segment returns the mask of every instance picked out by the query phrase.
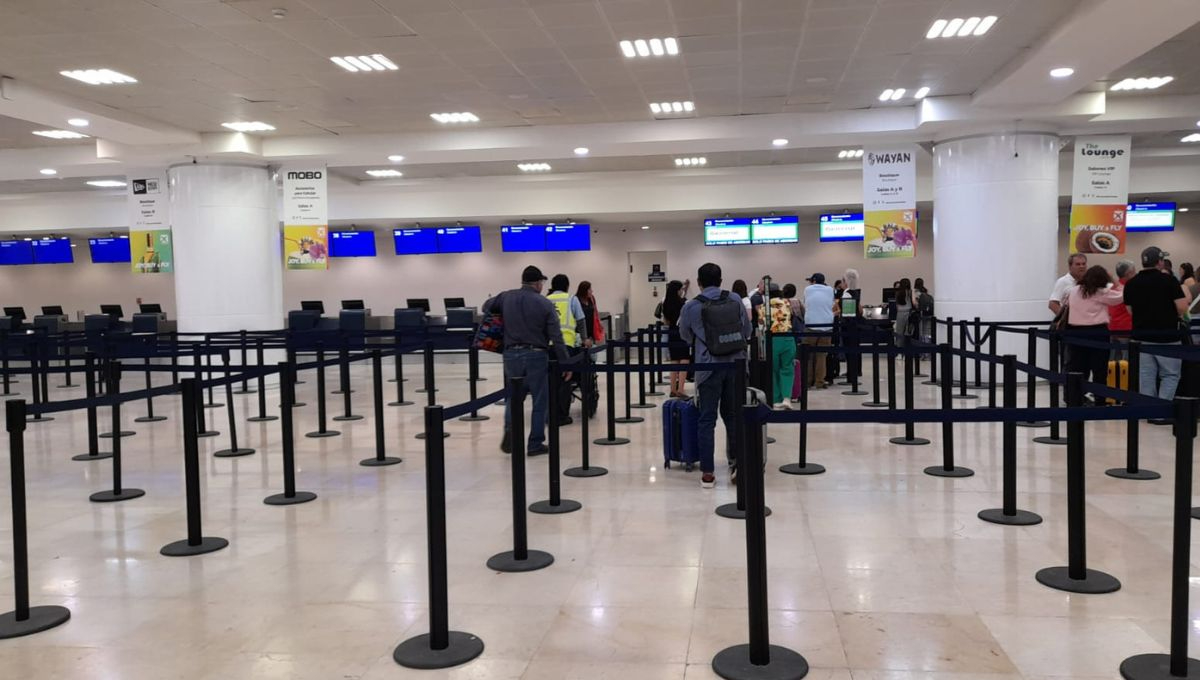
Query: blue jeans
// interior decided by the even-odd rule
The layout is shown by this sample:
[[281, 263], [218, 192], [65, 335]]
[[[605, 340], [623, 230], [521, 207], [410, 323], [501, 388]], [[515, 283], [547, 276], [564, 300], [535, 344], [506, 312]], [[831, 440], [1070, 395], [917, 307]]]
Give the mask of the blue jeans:
[[[1139, 376], [1139, 393], [1148, 396], [1156, 396], [1161, 399], [1170, 400], [1174, 398], [1180, 380], [1182, 363], [1181, 358], [1159, 356], [1144, 350], [1140, 355]], [[1176, 345], [1180, 343], [1157, 343], [1143, 342], [1143, 346], [1148, 348], [1157, 345]]]
[[[513, 349], [503, 352], [503, 360], [506, 388], [508, 379], [515, 377], [524, 377], [525, 390], [532, 395], [532, 417], [527, 425], [528, 437], [528, 450], [543, 446], [545, 439], [545, 431], [548, 403], [547, 398], [548, 380], [548, 351], [533, 349]], [[505, 404], [505, 439], [509, 436], [511, 419], [510, 410], [512, 406], [510, 399]]]
[[708, 474], [714, 471], [715, 428], [718, 412], [726, 430], [726, 458], [732, 462], [735, 458], [736, 447], [735, 434], [735, 418], [738, 414], [734, 414], [735, 398], [735, 376], [732, 371], [713, 371], [697, 387], [699, 415], [698, 430], [698, 443], [701, 471]]

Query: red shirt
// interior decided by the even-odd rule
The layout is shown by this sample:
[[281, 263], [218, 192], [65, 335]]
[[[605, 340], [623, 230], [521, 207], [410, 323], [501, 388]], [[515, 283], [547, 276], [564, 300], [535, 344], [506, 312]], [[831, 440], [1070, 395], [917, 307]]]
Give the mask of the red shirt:
[[[1110, 319], [1108, 325], [1110, 331], [1132, 331], [1132, 316], [1127, 307], [1123, 304], [1119, 304], [1108, 308], [1109, 315]], [[1113, 285], [1112, 290], [1117, 291], [1123, 291], [1124, 286], [1123, 282], [1118, 281]]]

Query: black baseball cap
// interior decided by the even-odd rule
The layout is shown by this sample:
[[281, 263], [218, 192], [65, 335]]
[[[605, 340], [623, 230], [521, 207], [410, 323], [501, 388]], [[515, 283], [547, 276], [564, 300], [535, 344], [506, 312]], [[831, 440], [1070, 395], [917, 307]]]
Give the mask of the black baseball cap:
[[1142, 251], [1141, 255], [1142, 267], [1148, 268], [1157, 266], [1163, 259], [1167, 258], [1170, 254], [1155, 246], [1150, 246]]
[[547, 280], [547, 277], [542, 273], [540, 269], [535, 266], [530, 265], [525, 268], [522, 273], [522, 283], [533, 283]]
[[825, 282], [825, 277], [823, 273], [815, 273], [805, 280], [811, 283], [822, 284], [826, 283]]

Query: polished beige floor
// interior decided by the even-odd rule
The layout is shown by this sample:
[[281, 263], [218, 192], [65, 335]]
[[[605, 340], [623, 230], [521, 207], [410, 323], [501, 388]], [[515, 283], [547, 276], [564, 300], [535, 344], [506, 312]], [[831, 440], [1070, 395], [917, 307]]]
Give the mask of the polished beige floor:
[[[658, 411], [637, 411], [647, 422], [617, 427], [632, 445], [592, 449], [593, 462], [612, 470], [605, 478], [563, 480], [564, 495], [584, 503], [582, 512], [558, 516], [529, 515], [530, 545], [554, 553], [556, 564], [535, 574], [499, 574], [485, 568], [487, 557], [512, 546], [509, 459], [497, 451], [500, 408], [487, 423], [447, 423], [451, 624], [484, 638], [485, 654], [468, 665], [448, 671], [412, 671], [391, 661], [393, 646], [427, 627], [424, 469], [419, 406], [386, 409], [389, 453], [406, 459], [398, 467], [364, 468], [357, 461], [374, 453], [372, 421], [330, 424], [344, 436], [321, 440], [297, 438], [298, 488], [319, 493], [317, 502], [293, 507], [265, 506], [261, 498], [280, 489], [279, 423], [245, 424], [256, 404], [254, 395], [235, 396], [242, 444], [259, 449], [255, 456], [219, 460], [207, 454], [228, 444], [225, 436], [203, 441], [204, 531], [231, 540], [227, 550], [191, 558], [162, 558], [158, 548], [185, 535], [178, 401], [158, 402], [169, 422], [132, 425], [142, 406], [127, 409], [126, 423], [138, 434], [124, 440], [126, 485], [147, 489], [146, 497], [118, 504], [89, 504], [87, 496], [111, 483], [108, 464], [71, 462], [85, 447], [83, 414], [60, 414], [54, 422], [29, 426], [27, 455], [33, 604], [65, 604], [74, 615], [62, 628], [0, 643], [0, 678], [262, 678], [711, 679], [710, 660], [722, 647], [747, 641], [744, 525], [714, 516], [712, 507], [734, 497], [722, 470], [715, 491], [698, 487], [699, 473], [662, 468]], [[1167, 428], [1143, 427], [1143, 465], [1165, 474], [1158, 482], [1110, 480], [1102, 471], [1123, 461], [1124, 424], [1088, 425], [1088, 544], [1090, 565], [1123, 579], [1120, 593], [1095, 596], [1070, 595], [1042, 587], [1033, 579], [1037, 568], [1066, 563], [1065, 450], [1028, 441], [1045, 430], [1019, 430], [1020, 506], [1045, 515], [1042, 526], [1010, 529], [981, 522], [975, 512], [999, 505], [999, 425], [959, 426], [959, 463], [977, 469], [976, 477], [950, 480], [924, 476], [920, 470], [940, 460], [939, 430], [920, 425], [933, 446], [903, 448], [886, 442], [903, 428], [884, 425], [811, 426], [809, 458], [830, 468], [822, 477], [790, 477], [775, 470], [796, 456], [796, 427], [773, 425], [767, 480], [771, 640], [805, 654], [818, 680], [908, 680], [912, 678], [1113, 678], [1126, 655], [1166, 650], [1168, 631], [1173, 446]], [[0, 451], [0, 610], [10, 609], [13, 592], [7, 446]], [[465, 369], [459, 365], [440, 367], [441, 403], [466, 400]], [[314, 380], [300, 387], [297, 433], [315, 429]], [[530, 462], [529, 500], [546, 497], [545, 458]], [[863, 399], [828, 390], [813, 396], [814, 408], [857, 406]], [[579, 424], [563, 432], [564, 467], [579, 460]], [[355, 411], [369, 414], [369, 378], [356, 370]], [[496, 366], [488, 366], [482, 391], [500, 388]], [[217, 430], [227, 431], [223, 409], [210, 410]], [[934, 388], [921, 386], [921, 404], [933, 404]], [[78, 392], [53, 390], [56, 400]]]

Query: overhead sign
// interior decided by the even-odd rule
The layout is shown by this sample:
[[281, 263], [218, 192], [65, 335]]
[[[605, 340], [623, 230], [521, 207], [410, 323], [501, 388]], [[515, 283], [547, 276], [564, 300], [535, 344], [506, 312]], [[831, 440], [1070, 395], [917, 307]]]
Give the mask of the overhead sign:
[[1087, 253], [1120, 254], [1126, 251], [1126, 227], [1131, 137], [1127, 135], [1077, 137], [1075, 143], [1069, 253]]
[[887, 148], [867, 149], [863, 161], [864, 235], [864, 254], [866, 259], [897, 258], [915, 258], [917, 240], [916, 223], [916, 162], [917, 148], [914, 144]]
[[127, 187], [127, 200], [130, 229], [147, 230], [170, 229], [167, 177], [164, 170], [149, 170], [147, 171], [136, 171], [128, 176]]
[[283, 181], [284, 265], [287, 269], [310, 270], [323, 270], [328, 268], [329, 257], [328, 240], [328, 218], [326, 169], [324, 165], [285, 165], [281, 170]]

